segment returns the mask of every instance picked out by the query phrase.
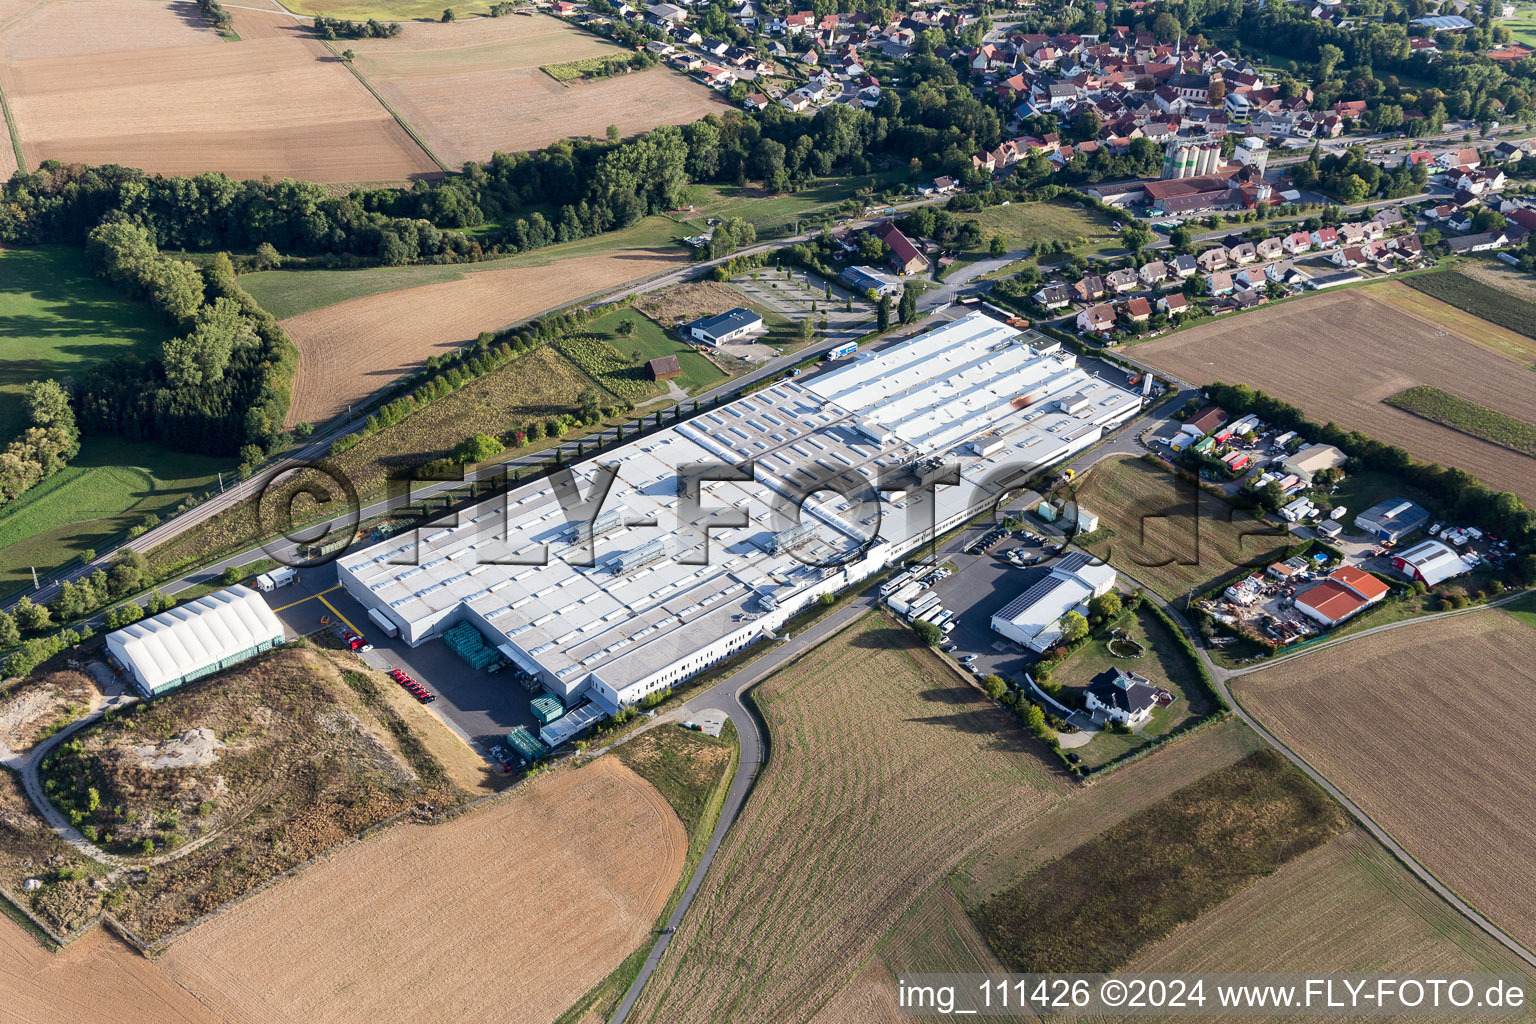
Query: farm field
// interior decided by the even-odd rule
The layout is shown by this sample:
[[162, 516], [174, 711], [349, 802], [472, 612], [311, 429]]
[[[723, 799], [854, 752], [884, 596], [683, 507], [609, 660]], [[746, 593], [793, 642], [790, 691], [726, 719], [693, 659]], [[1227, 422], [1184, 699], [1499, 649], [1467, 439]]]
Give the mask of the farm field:
[[[714, 830], [740, 760], [734, 722], [726, 722], [719, 738], [684, 729], [677, 723], [652, 728], [615, 746], [614, 756], [657, 789], [677, 813], [688, 836], [688, 853], [672, 894], [655, 919], [659, 929], [675, 907], [702, 858]], [[634, 980], [657, 939], [654, 934], [643, 940], [618, 968], [557, 1018], [557, 1024], [601, 1024], [609, 1019]]]
[[1066, 794], [1020, 725], [888, 618], [873, 613], [809, 651], [753, 691], [771, 732], [775, 751], [635, 1011], [639, 1021], [804, 1021], [814, 1014], [918, 898], [974, 848], [1029, 821]]
[[[1229, 719], [1191, 735], [1128, 767], [1097, 779], [1092, 786], [1077, 791], [1070, 800], [1050, 809], [1020, 830], [976, 851], [957, 871], [954, 884], [965, 905], [976, 905], [1009, 887], [1032, 870], [1067, 853], [1105, 829], [1132, 818], [1185, 785], [1236, 762], [1264, 746], [1261, 737], [1237, 720]], [[899, 969], [915, 969], [916, 965], [896, 964]]]
[[468, 161], [486, 161], [494, 151], [513, 152], [541, 148], [559, 139], [585, 136], [604, 137], [610, 124], [627, 136], [664, 124], [684, 124], [726, 108], [708, 88], [666, 68], [655, 67], [594, 82], [560, 83], [541, 70], [542, 66], [628, 52], [621, 47], [541, 13], [530, 17], [509, 16], [443, 24], [411, 23], [397, 39], [356, 41], [348, 44], [357, 53], [356, 67], [448, 167], [457, 167]]
[[[1126, 968], [1131, 973], [1257, 972], [1270, 973], [1317, 971], [1366, 974], [1438, 976], [1474, 972], [1519, 973], [1521, 964], [1479, 932], [1423, 886], [1363, 831], [1352, 830], [1293, 860], [1138, 956]], [[1249, 1018], [1211, 1016], [1211, 1020], [1236, 1020]]]
[[43, 3], [27, 2], [0, 8], [0, 54], [7, 62], [56, 57], [69, 57], [116, 51], [156, 49], [223, 42], [190, 0], [49, 0]]
[[994, 952], [1014, 972], [1101, 972], [1121, 967], [1144, 946], [1162, 939], [1272, 871], [1278, 865], [1330, 840], [1347, 826], [1344, 811], [1281, 754], [1267, 747], [1184, 787], [1046, 865], [976, 908], [974, 917]]
[[[1500, 610], [1485, 610], [1383, 632], [1312, 653], [1236, 680], [1234, 693], [1250, 713], [1333, 782], [1444, 883], [1527, 946], [1536, 940], [1536, 908], [1508, 884], [1509, 877], [1530, 871], [1536, 854], [1536, 825], [1525, 811], [1536, 797], [1536, 739], [1526, 719], [1503, 710], [1528, 699], [1536, 630]], [[1390, 709], [1390, 727], [1383, 726], [1383, 709]]]
[[289, 422], [323, 422], [405, 374], [420, 368], [429, 356], [453, 351], [478, 335], [677, 264], [683, 259], [680, 253], [639, 250], [608, 256], [579, 257], [561, 261], [559, 274], [532, 267], [475, 270], [455, 279], [346, 300], [281, 322], [300, 352]]
[[1421, 417], [1502, 446], [1522, 454], [1536, 456], [1536, 426], [1468, 401], [1431, 385], [1420, 385], [1390, 397], [1386, 401], [1390, 404]]
[[[275, 32], [271, 36], [218, 45], [197, 44], [14, 60], [0, 66], [0, 80], [18, 125], [29, 166], [47, 159], [93, 163], [118, 163], [168, 175], [221, 171], [235, 178], [290, 177], [327, 183], [394, 182], [436, 175], [440, 170], [355, 77], [317, 40]], [[164, 17], [157, 4], [145, 3], [145, 17]], [[250, 14], [269, 27], [275, 16]]]
[[[295, 269], [265, 271], [244, 275], [239, 280], [265, 310], [282, 320], [342, 302], [406, 288], [458, 280], [467, 275], [493, 270], [545, 267], [570, 259], [611, 255], [621, 259], [635, 251], [664, 250], [678, 247], [683, 232], [677, 223], [664, 216], [651, 216], [620, 230], [479, 263], [438, 265], [426, 264], [341, 270]], [[678, 260], [685, 256], [679, 248]]]
[[[1530, 304], [1536, 299], [1536, 290], [1528, 279], [1516, 269], [1472, 258], [1458, 264], [1452, 269], [1437, 273], [1416, 275], [1404, 281], [1420, 295], [1425, 306], [1443, 303], [1463, 312], [1466, 320], [1474, 324], [1483, 320], [1485, 329], [1470, 335], [1471, 339], [1495, 350], [1528, 361], [1536, 360], [1536, 318]], [[1486, 330], [1486, 322], [1492, 322], [1504, 330]], [[1412, 310], [1412, 304], [1405, 300], [1404, 307]]]
[[[682, 374], [675, 382], [687, 392], [698, 393], [726, 380], [725, 373], [705, 356], [668, 333], [664, 328], [632, 307], [625, 307], [591, 322], [585, 329], [596, 335], [624, 357], [642, 366], [649, 360], [669, 356], [677, 356]], [[632, 333], [625, 335], [619, 334], [620, 326], [625, 320], [632, 325]], [[664, 391], [667, 385], [663, 382], [656, 390]]]
[[1090, 550], [1169, 600], [1210, 584], [1243, 566], [1267, 566], [1286, 545], [1286, 539], [1272, 528], [1143, 459], [1128, 457], [1102, 460], [1074, 484], [1074, 498], [1101, 516], [1100, 539], [1088, 546]]
[[174, 452], [154, 444], [93, 435], [84, 440], [80, 455], [67, 467], [35, 487], [0, 511], [0, 595], [30, 584], [32, 566], [42, 575], [89, 551], [105, 550], [112, 541], [151, 514], [163, 516], [190, 494], [199, 493], [216, 483], [220, 469], [232, 480], [230, 462], [213, 457]]
[[0, 442], [6, 442], [27, 425], [23, 399], [25, 384], [34, 380], [69, 377], [129, 353], [143, 359], [153, 358], [171, 333], [148, 304], [134, 301], [86, 269], [82, 248], [52, 245], [24, 249], [0, 247]]
[[1139, 729], [1124, 735], [1103, 730], [1086, 745], [1075, 749], [1089, 766], [1098, 766], [1145, 744], [1147, 739], [1164, 735], [1185, 723], [1205, 716], [1216, 709], [1201, 685], [1195, 663], [1170, 634], [1166, 626], [1143, 608], [1124, 617], [1120, 626], [1129, 638], [1141, 644], [1147, 653], [1135, 659], [1118, 658], [1109, 652], [1107, 636], [1095, 638], [1052, 672], [1051, 682], [1067, 688], [1063, 700], [1070, 707], [1081, 707], [1082, 693], [1095, 676], [1109, 669], [1120, 668], [1146, 677], [1154, 687], [1170, 690], [1177, 699], [1170, 707], [1154, 709], [1150, 720]]
[[7, 916], [0, 914], [0, 992], [6, 993], [5, 1014], [14, 1021], [47, 1021], [51, 1024], [219, 1024], [220, 1018], [165, 975], [160, 966], [100, 928], [55, 954], [44, 949], [34, 937]]
[[1241, 331], [1217, 322], [1137, 345], [1137, 356], [1153, 366], [1195, 383], [1243, 383], [1297, 406], [1317, 422], [1331, 421], [1407, 450], [1420, 460], [1465, 469], [1493, 489], [1510, 491], [1528, 501], [1536, 500], [1536, 460], [1388, 406], [1383, 400], [1417, 384], [1434, 384], [1467, 400], [1518, 418], [1536, 406], [1536, 375], [1527, 363], [1515, 362], [1467, 339], [1473, 332], [1454, 318], [1430, 319], [1427, 314], [1407, 312], [1382, 298], [1405, 286], [1395, 283], [1317, 295], [1244, 314]]
[[687, 844], [684, 828], [662, 795], [614, 757], [605, 757], [576, 769], [560, 770], [451, 821], [428, 827], [403, 826], [338, 851], [333, 857], [192, 930], [159, 958], [165, 972], [225, 1021], [261, 1024], [273, 1020], [369, 1021], [422, 1019], [548, 1022], [610, 972], [648, 935], [679, 875]]

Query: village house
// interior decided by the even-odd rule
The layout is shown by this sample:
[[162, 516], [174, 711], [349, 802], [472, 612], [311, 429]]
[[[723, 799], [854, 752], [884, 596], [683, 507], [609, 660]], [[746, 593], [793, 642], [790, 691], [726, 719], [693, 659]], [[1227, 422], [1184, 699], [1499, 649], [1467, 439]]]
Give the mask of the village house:
[[1097, 304], [1081, 311], [1076, 318], [1076, 328], [1081, 333], [1103, 333], [1112, 330], [1115, 324], [1115, 314], [1113, 306], [1109, 304]]

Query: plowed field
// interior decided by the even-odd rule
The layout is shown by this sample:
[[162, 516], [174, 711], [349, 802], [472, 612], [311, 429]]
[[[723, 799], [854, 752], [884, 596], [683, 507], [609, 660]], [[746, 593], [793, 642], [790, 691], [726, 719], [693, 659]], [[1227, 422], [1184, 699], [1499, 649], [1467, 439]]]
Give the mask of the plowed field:
[[109, 52], [223, 43], [191, 0], [24, 0], [0, 5], [0, 52], [7, 61], [22, 61], [40, 58], [65, 57]]
[[754, 691], [772, 734], [773, 755], [631, 1019], [678, 1024], [697, 1021], [796, 1023], [810, 1019], [871, 954], [877, 941], [918, 898], [980, 844], [1037, 816], [1065, 794], [1020, 726], [888, 619], [872, 614], [790, 664]]
[[261, 1024], [277, 1020], [342, 1022], [451, 1021], [548, 1022], [615, 968], [647, 936], [681, 871], [687, 840], [679, 819], [656, 790], [612, 757], [540, 780], [498, 803], [439, 826], [398, 828], [354, 846], [183, 936], [160, 958], [164, 970], [225, 1021]]
[[1536, 941], [1536, 910], [1527, 887], [1510, 882], [1536, 872], [1536, 821], [1528, 811], [1536, 802], [1536, 731], [1527, 715], [1510, 711], [1528, 706], [1536, 677], [1536, 631], [1499, 610], [1487, 610], [1395, 629], [1308, 654], [1237, 680], [1234, 693], [1254, 716], [1318, 769], [1449, 887], [1527, 946]]
[[1417, 459], [1465, 469], [1492, 488], [1514, 492], [1528, 502], [1536, 501], [1536, 460], [1387, 405], [1382, 400], [1418, 384], [1433, 384], [1460, 397], [1517, 418], [1528, 418], [1536, 403], [1536, 375], [1527, 363], [1515, 362], [1467, 338], [1467, 317], [1455, 309], [1437, 319], [1422, 300], [1411, 313], [1374, 296], [1393, 296], [1404, 286], [1395, 282], [1369, 288], [1329, 292], [1281, 304], [1135, 346], [1138, 358], [1192, 383], [1244, 383], [1301, 408], [1315, 422], [1331, 421], [1410, 451]]
[[609, 125], [616, 125], [626, 137], [663, 124], [683, 124], [726, 109], [716, 95], [704, 86], [661, 66], [591, 82], [558, 83], [541, 69], [542, 65], [626, 52], [621, 48], [541, 13], [531, 17], [511, 16], [446, 24], [411, 23], [398, 39], [351, 42], [358, 68], [449, 167], [488, 159], [494, 151], [513, 152], [540, 148], [565, 137], [604, 136]]
[[299, 367], [288, 421], [320, 423], [406, 373], [417, 369], [432, 355], [453, 350], [476, 336], [681, 262], [682, 254], [635, 249], [614, 255], [572, 258], [551, 266], [472, 270], [459, 279], [352, 299], [285, 320], [283, 325], [299, 350]]
[[439, 169], [363, 86], [317, 40], [276, 36], [215, 45], [196, 45], [20, 60], [0, 65], [0, 78], [20, 130], [28, 163], [33, 166], [45, 159], [122, 164], [171, 175], [220, 170], [236, 178], [271, 176], [326, 182], [397, 181], [436, 174]]

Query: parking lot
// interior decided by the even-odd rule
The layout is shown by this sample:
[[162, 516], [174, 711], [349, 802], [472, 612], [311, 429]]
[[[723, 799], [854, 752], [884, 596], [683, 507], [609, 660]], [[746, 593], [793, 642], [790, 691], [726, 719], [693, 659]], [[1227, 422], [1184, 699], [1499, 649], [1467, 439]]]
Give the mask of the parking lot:
[[933, 584], [931, 589], [954, 616], [945, 646], [954, 646], [949, 655], [957, 660], [975, 654], [974, 665], [981, 675], [996, 674], [1011, 682], [1022, 682], [1023, 673], [1038, 659], [1037, 655], [1004, 639], [990, 628], [993, 613], [1045, 576], [1056, 559], [1053, 554], [1028, 567], [1013, 566], [1005, 559], [1009, 551], [1017, 549], [1036, 557], [1056, 547], [1043, 537], [1034, 543], [1011, 536], [997, 543], [989, 552], [977, 555], [965, 553], [992, 527], [990, 523], [975, 525], [947, 546], [940, 562], [954, 567], [951, 575]]
[[432, 639], [414, 649], [398, 638], [390, 639], [368, 618], [366, 610], [338, 584], [335, 567], [330, 564], [301, 572], [298, 582], [263, 595], [289, 633], [304, 637], [340, 624], [362, 635], [373, 650], [361, 653], [366, 662], [381, 672], [400, 667], [439, 698], [427, 707], [483, 756], [502, 741], [513, 727], [523, 725], [536, 734], [539, 727], [528, 706], [532, 695], [518, 682], [516, 670], [509, 666], [495, 673], [472, 669], [440, 639]]
[[[875, 317], [875, 307], [861, 296], [857, 296], [836, 282], [830, 283], [831, 299], [827, 297], [828, 283], [819, 278], [814, 278], [797, 268], [785, 272], [763, 267], [763, 269], [733, 278], [730, 283], [753, 301], [796, 322], [813, 315], [828, 318], [828, 336], [846, 333], [851, 337], [857, 337], [869, 330]], [[852, 313], [846, 307], [852, 299]]]

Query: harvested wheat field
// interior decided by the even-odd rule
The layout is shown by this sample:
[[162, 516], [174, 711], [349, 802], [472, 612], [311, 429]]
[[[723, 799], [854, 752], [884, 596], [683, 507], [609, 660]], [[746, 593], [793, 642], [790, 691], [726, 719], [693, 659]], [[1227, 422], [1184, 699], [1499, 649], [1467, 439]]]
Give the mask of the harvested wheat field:
[[610, 756], [580, 768], [545, 776], [490, 806], [438, 826], [398, 828], [354, 846], [199, 927], [176, 942], [160, 959], [164, 970], [224, 1020], [262, 1024], [275, 1020], [357, 1022], [427, 1020], [547, 1023], [609, 973], [648, 935], [681, 871], [687, 842], [682, 825], [660, 793]]
[[[1308, 972], [1435, 976], [1463, 973], [1519, 973], [1523, 965], [1479, 932], [1421, 884], [1365, 833], [1353, 830], [1284, 865], [1278, 872], [1252, 885], [1142, 954], [1124, 969], [1129, 973], [1169, 973]], [[1209, 1019], [1252, 1020], [1237, 1015]], [[1336, 1016], [1330, 1020], [1356, 1020], [1351, 1016]], [[1501, 1019], [1528, 1019], [1521, 1015]]]
[[972, 850], [1001, 833], [1022, 827], [1065, 795], [1066, 786], [1051, 774], [1033, 737], [904, 629], [879, 613], [869, 615], [801, 656], [760, 685], [754, 694], [770, 729], [773, 754], [631, 1018], [664, 1024], [722, 1020], [792, 1024], [810, 1019], [868, 960], [877, 942], [918, 899]]
[[541, 148], [559, 139], [586, 136], [604, 137], [609, 125], [616, 125], [624, 135], [637, 134], [662, 124], [685, 124], [726, 108], [713, 91], [662, 66], [591, 82], [558, 83], [539, 68], [544, 65], [626, 51], [542, 13], [531, 17], [488, 18], [447, 24], [409, 23], [399, 39], [353, 41], [358, 68], [447, 166], [488, 159], [494, 151], [514, 152]]
[[567, 259], [551, 266], [468, 270], [458, 279], [357, 298], [287, 319], [281, 323], [299, 350], [299, 367], [288, 419], [290, 424], [305, 421], [321, 423], [401, 376], [418, 368], [431, 356], [454, 350], [484, 331], [491, 331], [682, 262], [683, 254], [653, 250], [628, 250], [617, 254]]
[[34, 937], [6, 916], [0, 913], [0, 1019], [10, 1024], [34, 1024], [217, 1024], [219, 1017], [168, 978], [154, 962], [99, 928], [54, 955], [45, 950]]
[[114, 52], [223, 43], [191, 0], [25, 0], [17, 5], [0, 5], [0, 53], [7, 62]]
[[226, 43], [22, 60], [0, 64], [0, 78], [20, 131], [29, 165], [46, 159], [123, 164], [170, 175], [218, 170], [237, 178], [288, 177], [321, 182], [399, 181], [434, 175], [440, 170], [345, 67], [315, 40], [273, 37]]
[[1536, 630], [1498, 610], [1484, 610], [1385, 631], [1302, 656], [1236, 680], [1235, 693], [1250, 713], [1327, 777], [1450, 888], [1527, 946], [1536, 944], [1536, 909], [1526, 887], [1510, 882], [1536, 873], [1536, 820], [1528, 811], [1536, 802], [1536, 729], [1528, 715], [1510, 713], [1528, 705], [1536, 679]]
[[1439, 323], [1375, 298], [1403, 285], [1390, 283], [1368, 288], [1329, 292], [1269, 307], [1136, 346], [1136, 355], [1158, 369], [1200, 385], [1215, 381], [1246, 384], [1297, 406], [1317, 422], [1331, 421], [1404, 448], [1420, 460], [1463, 468], [1494, 489], [1511, 491], [1527, 501], [1536, 501], [1536, 460], [1384, 404], [1383, 400], [1413, 385], [1432, 384], [1470, 401], [1528, 421], [1536, 404], [1536, 372], [1464, 338], [1454, 318]]

